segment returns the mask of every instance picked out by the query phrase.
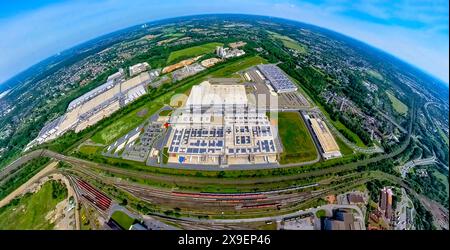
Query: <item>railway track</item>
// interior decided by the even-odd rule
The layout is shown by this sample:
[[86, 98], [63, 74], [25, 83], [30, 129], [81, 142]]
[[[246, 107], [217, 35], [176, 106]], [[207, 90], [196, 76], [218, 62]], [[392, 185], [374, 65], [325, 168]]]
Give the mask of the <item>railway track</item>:
[[80, 168], [76, 170], [90, 177], [100, 180], [106, 184], [113, 186], [128, 193], [141, 200], [165, 209], [172, 209], [179, 208], [181, 211], [186, 212], [192, 216], [203, 215], [230, 217], [236, 216], [236, 214], [259, 217], [269, 212], [281, 213], [290, 212], [300, 205], [312, 199], [321, 197], [340, 188], [347, 188], [349, 183], [345, 182], [337, 185], [323, 186], [323, 189], [311, 191], [305, 189], [318, 186], [318, 183], [300, 187], [275, 190], [265, 192], [243, 193], [213, 193], [191, 192], [182, 192], [170, 189], [162, 189], [134, 183], [126, 182], [116, 178], [101, 176], [88, 169]]

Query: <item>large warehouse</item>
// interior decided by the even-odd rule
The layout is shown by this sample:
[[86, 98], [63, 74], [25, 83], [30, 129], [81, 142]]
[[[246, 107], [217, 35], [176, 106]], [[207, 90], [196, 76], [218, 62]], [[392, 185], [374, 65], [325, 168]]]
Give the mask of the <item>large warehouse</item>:
[[274, 127], [270, 122], [265, 113], [258, 113], [249, 105], [244, 85], [212, 85], [207, 81], [193, 87], [190, 95], [183, 109], [177, 114], [171, 116], [172, 129], [168, 144], [169, 162], [174, 163], [225, 165], [260, 163], [276, 163], [281, 149], [277, 145], [274, 136]]
[[282, 70], [275, 65], [271, 64], [264, 64], [256, 66], [259, 70], [264, 76], [270, 85], [272, 86], [276, 93], [282, 93], [293, 92], [298, 90], [297, 86], [288, 78]]

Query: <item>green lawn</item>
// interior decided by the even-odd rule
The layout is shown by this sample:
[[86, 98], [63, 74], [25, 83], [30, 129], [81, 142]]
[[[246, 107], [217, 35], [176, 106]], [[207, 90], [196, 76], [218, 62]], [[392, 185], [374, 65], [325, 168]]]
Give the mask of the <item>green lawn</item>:
[[397, 98], [392, 91], [386, 91], [386, 93], [395, 111], [400, 114], [404, 116], [408, 113], [408, 106], [406, 105]]
[[223, 44], [214, 42], [215, 43], [209, 43], [180, 50], [172, 52], [170, 54], [167, 60], [167, 64], [172, 63], [178, 61], [179, 59], [183, 59], [191, 57], [193, 57], [208, 53], [213, 52], [217, 46], [223, 46]]
[[[0, 230], [26, 230], [24, 229], [33, 230], [50, 230], [55, 226], [45, 219], [46, 215], [54, 209], [58, 203], [67, 197], [67, 191], [64, 185], [54, 180], [50, 180], [44, 184], [39, 191], [33, 194], [29, 193], [12, 201], [7, 205], [1, 208], [0, 209]], [[65, 192], [56, 193], [57, 190], [66, 190]]]
[[274, 32], [269, 32], [273, 38], [277, 39], [281, 41], [285, 47], [298, 51], [298, 52], [303, 54], [307, 52], [306, 46], [302, 45], [293, 39], [287, 36], [284, 36]]
[[230, 77], [235, 73], [241, 70], [246, 69], [252, 66], [254, 66], [260, 64], [266, 64], [267, 62], [265, 59], [258, 56], [252, 56], [254, 57], [249, 57], [242, 60], [237, 61], [231, 64], [226, 67], [213, 72], [210, 76], [217, 77], [222, 77], [222, 78], [226, 77]]
[[439, 127], [437, 127], [439, 133], [441, 137], [442, 137], [444, 141], [447, 145], [448, 147], [449, 143], [449, 138], [445, 132]]
[[[318, 106], [321, 111], [328, 119], [335, 128], [339, 130], [343, 130], [347, 132], [348, 135], [352, 137], [352, 138], [355, 142], [356, 145], [362, 148], [367, 148], [367, 147], [362, 141], [357, 134], [356, 134], [350, 130], [343, 124], [339, 121], [333, 121], [330, 117], [329, 115], [320, 103], [313, 101], [309, 95], [308, 97], [308, 95], [303, 88], [304, 88], [297, 80], [289, 76], [289, 78], [299, 86], [299, 92], [307, 98], [307, 99], [310, 103], [314, 103]], [[318, 71], [319, 73], [323, 74], [322, 72]]]
[[116, 211], [112, 214], [111, 218], [120, 225], [123, 229], [127, 230], [131, 227], [130, 226], [134, 224], [135, 220], [136, 219], [132, 218], [125, 213], [121, 211]]
[[315, 159], [317, 155], [317, 151], [313, 142], [310, 134], [303, 120], [298, 113], [294, 112], [282, 112], [278, 114], [278, 127], [279, 135], [281, 139], [283, 146], [283, 152], [281, 155], [281, 164], [292, 163], [296, 163], [310, 161]]

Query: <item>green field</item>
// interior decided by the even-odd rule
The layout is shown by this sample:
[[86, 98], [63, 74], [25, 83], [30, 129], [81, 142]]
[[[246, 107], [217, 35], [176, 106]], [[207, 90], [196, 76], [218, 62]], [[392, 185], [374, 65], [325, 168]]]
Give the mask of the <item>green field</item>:
[[135, 220], [136, 219], [132, 218], [125, 213], [121, 211], [116, 211], [112, 214], [111, 218], [120, 225], [123, 229], [127, 230], [131, 227], [130, 226], [134, 224]]
[[289, 37], [281, 35], [277, 33], [273, 32], [269, 32], [273, 38], [274, 38], [281, 41], [285, 47], [298, 51], [298, 52], [303, 54], [307, 52], [306, 46], [302, 45], [293, 39]]
[[[19, 198], [15, 199], [5, 206], [0, 209], [0, 230], [26, 230], [24, 229], [33, 230], [50, 230], [55, 226], [45, 219], [46, 215], [54, 209], [58, 203], [67, 197], [67, 190], [64, 185], [54, 180], [50, 180], [44, 184], [39, 191], [33, 194], [29, 193]], [[64, 192], [57, 192], [62, 190]]]
[[408, 113], [408, 107], [396, 97], [395, 96], [392, 92], [393, 91], [386, 91], [386, 93], [395, 111], [400, 114], [404, 116]]
[[268, 62], [265, 59], [258, 56], [253, 56], [255, 57], [249, 57], [244, 60], [240, 60], [233, 63], [224, 68], [218, 70], [211, 73], [211, 76], [216, 77], [223, 77], [223, 78], [232, 76], [235, 73], [239, 71], [259, 64], [264, 64]]
[[315, 146], [313, 142], [310, 134], [303, 120], [298, 113], [292, 112], [282, 112], [278, 114], [278, 127], [279, 135], [281, 139], [283, 146], [283, 152], [281, 155], [281, 164], [292, 163], [296, 163], [310, 161], [316, 159], [317, 152]]
[[217, 43], [213, 42], [215, 43], [209, 43], [180, 50], [172, 52], [170, 54], [167, 60], [167, 64], [172, 63], [177, 61], [180, 59], [184, 59], [197, 56], [208, 53], [213, 52], [217, 46], [223, 46], [223, 44], [221, 43]]
[[163, 151], [162, 155], [163, 153], [163, 158], [162, 160], [164, 164], [167, 164], [168, 162], [169, 156], [168, 152], [168, 148], [166, 147], [164, 147]]

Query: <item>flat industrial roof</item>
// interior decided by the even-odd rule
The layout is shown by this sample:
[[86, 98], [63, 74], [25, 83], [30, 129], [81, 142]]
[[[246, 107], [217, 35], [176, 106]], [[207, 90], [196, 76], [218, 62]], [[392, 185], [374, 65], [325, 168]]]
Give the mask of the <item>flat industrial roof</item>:
[[295, 91], [297, 90], [297, 86], [284, 74], [284, 72], [275, 65], [269, 64], [265, 64], [263, 65], [259, 65], [257, 66], [258, 68], [270, 82], [270, 84], [274, 87], [277, 92], [284, 92]]

